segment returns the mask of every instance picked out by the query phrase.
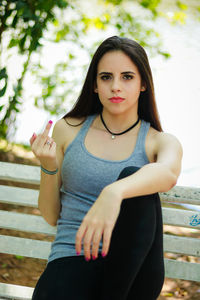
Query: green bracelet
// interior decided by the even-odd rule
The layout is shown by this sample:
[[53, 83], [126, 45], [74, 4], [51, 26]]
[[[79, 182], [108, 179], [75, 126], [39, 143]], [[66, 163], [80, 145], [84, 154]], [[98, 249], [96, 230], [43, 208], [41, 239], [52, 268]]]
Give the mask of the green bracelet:
[[50, 171], [46, 169], [41, 166], [41, 170], [45, 173], [49, 175], [55, 175], [58, 171], [58, 167], [56, 170], [52, 171]]

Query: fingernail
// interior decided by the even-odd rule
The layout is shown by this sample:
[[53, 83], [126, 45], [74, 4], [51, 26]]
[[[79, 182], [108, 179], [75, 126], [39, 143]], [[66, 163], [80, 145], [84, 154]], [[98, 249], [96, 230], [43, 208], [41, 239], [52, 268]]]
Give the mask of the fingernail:
[[33, 133], [32, 137], [36, 136], [35, 135], [35, 133]]
[[96, 260], [97, 257], [94, 255], [92, 255], [92, 259], [95, 260]]
[[54, 122], [51, 120], [48, 122], [51, 124]]
[[104, 251], [101, 255], [103, 256], [101, 257], [105, 257], [106, 255], [106, 253]]
[[91, 259], [87, 257], [86, 258], [85, 256], [85, 260], [88, 261]]
[[79, 255], [80, 255], [80, 252], [76, 251], [76, 254]]

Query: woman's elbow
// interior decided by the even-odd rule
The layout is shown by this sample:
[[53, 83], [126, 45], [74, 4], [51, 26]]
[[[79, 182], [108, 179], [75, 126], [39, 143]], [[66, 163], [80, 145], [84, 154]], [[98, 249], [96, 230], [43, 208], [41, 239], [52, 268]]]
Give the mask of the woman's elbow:
[[42, 216], [47, 223], [52, 226], [57, 226], [57, 221], [59, 217], [59, 214], [48, 212], [47, 211], [40, 208], [40, 206], [38, 206], [38, 210], [39, 209]]
[[171, 189], [177, 184], [178, 176], [177, 177], [174, 173], [173, 175], [172, 173], [170, 182], [169, 191]]
[[171, 172], [170, 171], [165, 181], [164, 188], [161, 192], [168, 192], [170, 190], [177, 184], [178, 176]]
[[46, 222], [50, 225], [54, 227], [57, 226], [57, 222], [58, 218], [46, 216], [44, 215], [42, 215]]

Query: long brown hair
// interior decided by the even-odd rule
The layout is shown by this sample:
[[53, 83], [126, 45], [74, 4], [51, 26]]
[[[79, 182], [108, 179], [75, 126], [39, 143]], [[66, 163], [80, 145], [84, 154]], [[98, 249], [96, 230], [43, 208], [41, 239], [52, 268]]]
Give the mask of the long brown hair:
[[63, 118], [70, 117], [82, 118], [97, 113], [101, 113], [103, 108], [98, 96], [98, 94], [94, 92], [94, 87], [96, 83], [97, 71], [97, 67], [100, 60], [105, 53], [112, 51], [119, 50], [124, 52], [133, 62], [137, 67], [141, 76], [142, 81], [146, 88], [146, 90], [140, 93], [139, 99], [138, 110], [138, 114], [140, 118], [150, 123], [152, 127], [159, 131], [162, 131], [155, 99], [155, 95], [152, 74], [147, 55], [143, 47], [135, 41], [130, 39], [116, 36], [113, 36], [103, 41], [98, 48], [95, 53], [90, 64], [81, 92], [78, 98], [71, 111], [66, 114]]

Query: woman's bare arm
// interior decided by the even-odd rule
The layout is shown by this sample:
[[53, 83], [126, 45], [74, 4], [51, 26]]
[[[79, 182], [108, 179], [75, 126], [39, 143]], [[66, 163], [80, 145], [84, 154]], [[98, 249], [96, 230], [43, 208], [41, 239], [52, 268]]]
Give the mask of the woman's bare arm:
[[[59, 217], [60, 211], [60, 198], [59, 196], [60, 192], [61, 180], [61, 176], [60, 172], [63, 159], [62, 139], [61, 137], [59, 120], [54, 127], [52, 138], [48, 136], [51, 125], [52, 124], [48, 123], [43, 133], [37, 136], [36, 133], [30, 140], [32, 150], [35, 155], [39, 160], [42, 166], [47, 170], [52, 171], [58, 168], [58, 172], [54, 175], [50, 175], [45, 173], [41, 170], [40, 192], [39, 193], [38, 206], [40, 210], [43, 217], [50, 225], [55, 226]], [[49, 147], [46, 143], [47, 140], [51, 142], [51, 144]]]
[[176, 183], [181, 170], [182, 148], [178, 140], [173, 136], [169, 134], [163, 133], [159, 133], [156, 138], [156, 162], [147, 164], [140, 169], [134, 174], [123, 179], [116, 181], [106, 188], [110, 188], [121, 195], [121, 199], [131, 198], [137, 196], [151, 194], [157, 192], [165, 192], [171, 189]]

